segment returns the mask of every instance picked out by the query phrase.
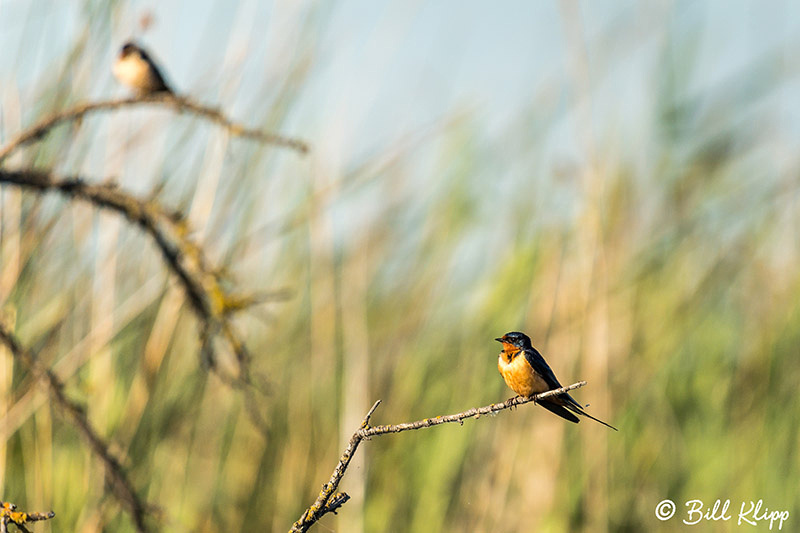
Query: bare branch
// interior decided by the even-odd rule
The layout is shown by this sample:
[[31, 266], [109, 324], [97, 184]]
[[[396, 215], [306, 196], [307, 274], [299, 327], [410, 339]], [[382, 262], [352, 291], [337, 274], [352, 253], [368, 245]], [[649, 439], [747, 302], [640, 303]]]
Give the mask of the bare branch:
[[228, 131], [231, 135], [253, 139], [262, 142], [292, 149], [304, 154], [308, 152], [308, 145], [301, 140], [246, 127], [230, 120], [218, 109], [197, 103], [185, 97], [172, 95], [167, 93], [158, 93], [128, 98], [78, 104], [70, 109], [49, 116], [25, 130], [0, 150], [0, 163], [21, 146], [42, 138], [52, 129], [61, 123], [79, 121], [86, 115], [94, 112], [115, 110], [124, 107], [143, 104], [161, 104], [171, 108], [179, 113], [191, 113], [205, 118], [219, 125]]
[[[162, 206], [154, 199], [142, 200], [112, 184], [89, 184], [79, 177], [56, 177], [48, 172], [31, 170], [17, 171], [0, 170], [0, 183], [8, 183], [39, 191], [56, 191], [75, 199], [86, 201], [96, 206], [117, 212], [131, 223], [139, 226], [152, 237], [162, 254], [169, 269], [177, 276], [184, 288], [191, 306], [201, 322], [201, 350], [203, 361], [225, 381], [234, 385], [251, 385], [249, 366], [250, 358], [244, 343], [231, 321], [233, 314], [264, 299], [264, 295], [254, 297], [229, 293], [224, 287], [225, 282], [218, 270], [210, 265], [202, 248], [188, 237], [189, 231], [184, 220]], [[238, 365], [238, 376], [225, 375], [217, 364], [213, 342], [216, 337], [222, 338], [230, 346]]]
[[[7, 346], [13, 357], [30, 371], [39, 382], [45, 385], [52, 400], [72, 422], [89, 445], [94, 455], [98, 457], [104, 465], [106, 476], [113, 492], [131, 516], [137, 531], [145, 533], [151, 530], [144, 522], [150, 506], [139, 497], [120, 463], [109, 451], [109, 445], [99, 435], [87, 418], [81, 406], [65, 396], [63, 384], [57, 376], [39, 360], [33, 352], [22, 347], [19, 341], [6, 324], [0, 321], [0, 342]], [[12, 514], [2, 516], [3, 525], [7, 524], [9, 519], [19, 527], [23, 528], [26, 521], [33, 521], [51, 518], [54, 514], [33, 513], [17, 520], [12, 512], [16, 507], [11, 504], [2, 508]]]
[[354, 454], [363, 438], [358, 432], [368, 427], [369, 419], [381, 402], [377, 400], [365, 416], [359, 429], [351, 438], [330, 479], [322, 488], [314, 504], [305, 511], [298, 521], [293, 524], [290, 532], [304, 532], [325, 514], [334, 510], [341, 506], [350, 497], [343, 493], [337, 495], [335, 507], [329, 505], [329, 500], [338, 486]]
[[350, 498], [346, 493], [333, 494], [336, 490], [347, 468], [361, 441], [374, 436], [425, 428], [447, 423], [459, 422], [463, 424], [463, 420], [470, 418], [478, 418], [483, 415], [495, 413], [505, 409], [557, 395], [585, 386], [587, 382], [581, 381], [565, 387], [552, 390], [530, 397], [515, 397], [503, 402], [475, 408], [455, 414], [423, 419], [418, 421], [393, 425], [369, 426], [369, 420], [381, 401], [376, 401], [365, 417], [359, 429], [353, 434], [330, 479], [323, 487], [316, 500], [301, 516], [292, 526], [290, 533], [305, 532], [323, 516], [329, 512], [334, 512]]
[[524, 397], [518, 396], [501, 403], [493, 404], [450, 415], [435, 417], [408, 423], [361, 428], [358, 433], [361, 438], [366, 439], [373, 436], [419, 429], [447, 423], [460, 422], [468, 418], [478, 418], [484, 415], [495, 413], [508, 408], [539, 400], [573, 390], [586, 385], [585, 380], [566, 387], [545, 392], [532, 397]]

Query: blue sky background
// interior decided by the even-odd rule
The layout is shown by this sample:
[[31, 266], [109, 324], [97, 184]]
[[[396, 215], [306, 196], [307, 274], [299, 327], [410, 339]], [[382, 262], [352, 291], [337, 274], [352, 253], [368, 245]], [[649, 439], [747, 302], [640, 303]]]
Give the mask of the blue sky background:
[[[109, 68], [121, 44], [133, 36], [156, 57], [174, 87], [201, 102], [220, 106], [230, 117], [257, 128], [269, 123], [275, 109], [284, 110], [277, 131], [308, 140], [314, 149], [308, 158], [273, 149], [274, 159], [256, 162], [256, 171], [282, 177], [238, 188], [230, 177], [249, 164], [252, 144], [235, 141], [229, 146], [218, 129], [200, 121], [189, 122], [199, 142], [179, 145], [187, 127], [167, 112], [140, 109], [86, 121], [76, 139], [87, 142], [87, 151], [64, 159], [63, 167], [91, 177], [113, 175], [128, 189], [143, 194], [168, 177], [167, 201], [178, 204], [195, 191], [220, 190], [236, 203], [246, 194], [270, 200], [251, 222], [251, 237], [259, 238], [311, 191], [340, 186], [361, 167], [377, 185], [356, 194], [329, 194], [319, 207], [331, 209], [336, 243], [358, 245], [357, 232], [370, 224], [389, 196], [406, 205], [401, 222], [410, 228], [400, 239], [414, 240], [414, 216], [427, 208], [445, 174], [461, 171], [472, 187], [480, 187], [477, 216], [485, 221], [462, 244], [456, 260], [475, 265], [503, 237], [516, 238], [498, 206], [531, 209], [531, 228], [574, 222], [581, 205], [580, 177], [592, 157], [596, 168], [627, 164], [641, 185], [642, 226], [633, 229], [648, 232], [648, 210], [663, 184], [653, 182], [667, 146], [690, 154], [727, 127], [761, 139], [729, 163], [740, 186], [721, 190], [717, 201], [702, 209], [711, 216], [744, 197], [743, 213], [759, 217], [765, 206], [754, 199], [771, 193], [795, 161], [800, 131], [799, 40], [800, 6], [792, 2], [502, 2], [236, 2], [205, 0], [193, 2], [82, 2], [0, 0], [0, 138], [4, 141], [49, 110], [54, 77], [69, 76], [71, 101], [127, 96], [113, 78]], [[193, 224], [226, 234], [231, 203], [212, 201], [221, 192], [206, 192], [212, 210], [194, 217]], [[660, 114], [670, 107], [692, 109], [676, 131], [667, 132]], [[472, 142], [475, 158], [448, 149], [452, 142]], [[742, 224], [721, 219], [718, 238], [734, 234]], [[389, 180], [385, 174], [399, 155], [405, 170]], [[293, 74], [298, 79], [283, 96], [284, 85]], [[152, 25], [143, 31], [142, 16], [151, 15]], [[665, 143], [663, 135], [674, 135], [680, 145]]]
[[[788, 69], [795, 69], [800, 6], [791, 2], [579, 2], [581, 43], [574, 43], [564, 30], [566, 2], [505, 2], [499, 5], [482, 2], [220, 2], [205, 0], [195, 2], [119, 2], [112, 10], [114, 33], [96, 44], [107, 51], [104, 60], [110, 62], [120, 43], [134, 34], [156, 54], [176, 87], [209, 100], [217, 99], [235, 114], [245, 117], [252, 102], [273, 97], [262, 89], [280, 83], [293, 53], [305, 45], [313, 46], [315, 56], [308, 82], [294, 111], [297, 129], [313, 139], [324, 154], [332, 130], [348, 142], [348, 154], [366, 153], [459, 109], [474, 109], [484, 120], [487, 131], [499, 131], [543, 93], [542, 106], [571, 106], [576, 94], [570, 47], [585, 45], [597, 135], [620, 127], [639, 140], [648, 117], [641, 114], [653, 91], [653, 71], [659, 68], [658, 50], [674, 34], [698, 27], [697, 58], [690, 76], [698, 93], [725, 81], [729, 75], [770, 50], [782, 52]], [[94, 3], [6, 0], [0, 1], [0, 69], [4, 92], [20, 90], [23, 102], [37, 97], [36, 85], [84, 30], [86, 13]], [[796, 83], [770, 104], [792, 130], [797, 133], [798, 103], [787, 92], [798, 89]], [[108, 70], [95, 63], [90, 74], [98, 77], [89, 97], [120, 94]], [[312, 35], [302, 35], [301, 19], [311, 10], [318, 19]], [[154, 15], [154, 25], [142, 36], [138, 21], [145, 12]], [[234, 93], [224, 91], [233, 79], [242, 81]]]

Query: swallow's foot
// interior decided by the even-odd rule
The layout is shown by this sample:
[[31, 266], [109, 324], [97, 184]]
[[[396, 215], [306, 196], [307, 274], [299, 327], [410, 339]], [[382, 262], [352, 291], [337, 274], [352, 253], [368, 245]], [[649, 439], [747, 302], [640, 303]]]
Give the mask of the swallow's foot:
[[506, 401], [505, 403], [508, 408], [512, 408], [512, 409], [517, 407], [516, 400], [521, 397], [518, 395], [514, 397], [507, 400]]

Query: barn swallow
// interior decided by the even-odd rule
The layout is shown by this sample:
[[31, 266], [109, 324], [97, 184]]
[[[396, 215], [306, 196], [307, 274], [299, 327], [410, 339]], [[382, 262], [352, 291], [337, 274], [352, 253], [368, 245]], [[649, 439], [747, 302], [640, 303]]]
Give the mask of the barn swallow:
[[[550, 367], [537, 349], [533, 347], [528, 336], [519, 332], [509, 332], [502, 337], [494, 339], [503, 344], [503, 349], [499, 355], [498, 362], [498, 368], [507, 385], [519, 395], [527, 397], [562, 387]], [[538, 404], [559, 416], [571, 422], [578, 423], [579, 419], [575, 414], [587, 417], [617, 431], [614, 427], [586, 413], [580, 404], [568, 392], [537, 401]]]
[[150, 57], [148, 53], [133, 42], [127, 42], [122, 48], [116, 59], [112, 69], [114, 76], [122, 83], [134, 89], [141, 95], [163, 92], [174, 93], [166, 83], [158, 68]]

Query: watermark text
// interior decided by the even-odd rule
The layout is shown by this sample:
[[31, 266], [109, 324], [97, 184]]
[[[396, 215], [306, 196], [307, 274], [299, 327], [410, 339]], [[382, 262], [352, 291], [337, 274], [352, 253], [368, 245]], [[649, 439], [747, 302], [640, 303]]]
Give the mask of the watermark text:
[[[706, 506], [702, 500], [696, 499], [685, 502], [685, 512], [682, 522], [687, 525], [692, 526], [704, 522], [727, 521], [735, 518], [738, 526], [747, 525], [756, 526], [760, 524], [767, 525], [771, 531], [775, 525], [777, 530], [782, 530], [784, 523], [789, 517], [789, 510], [770, 510], [761, 499], [757, 501], [742, 501], [738, 509], [738, 514], [734, 514], [736, 510], [731, 508], [731, 500], [715, 500], [712, 505]], [[678, 506], [671, 500], [667, 499], [658, 503], [655, 509], [656, 517], [662, 521], [671, 520], [676, 513]]]

